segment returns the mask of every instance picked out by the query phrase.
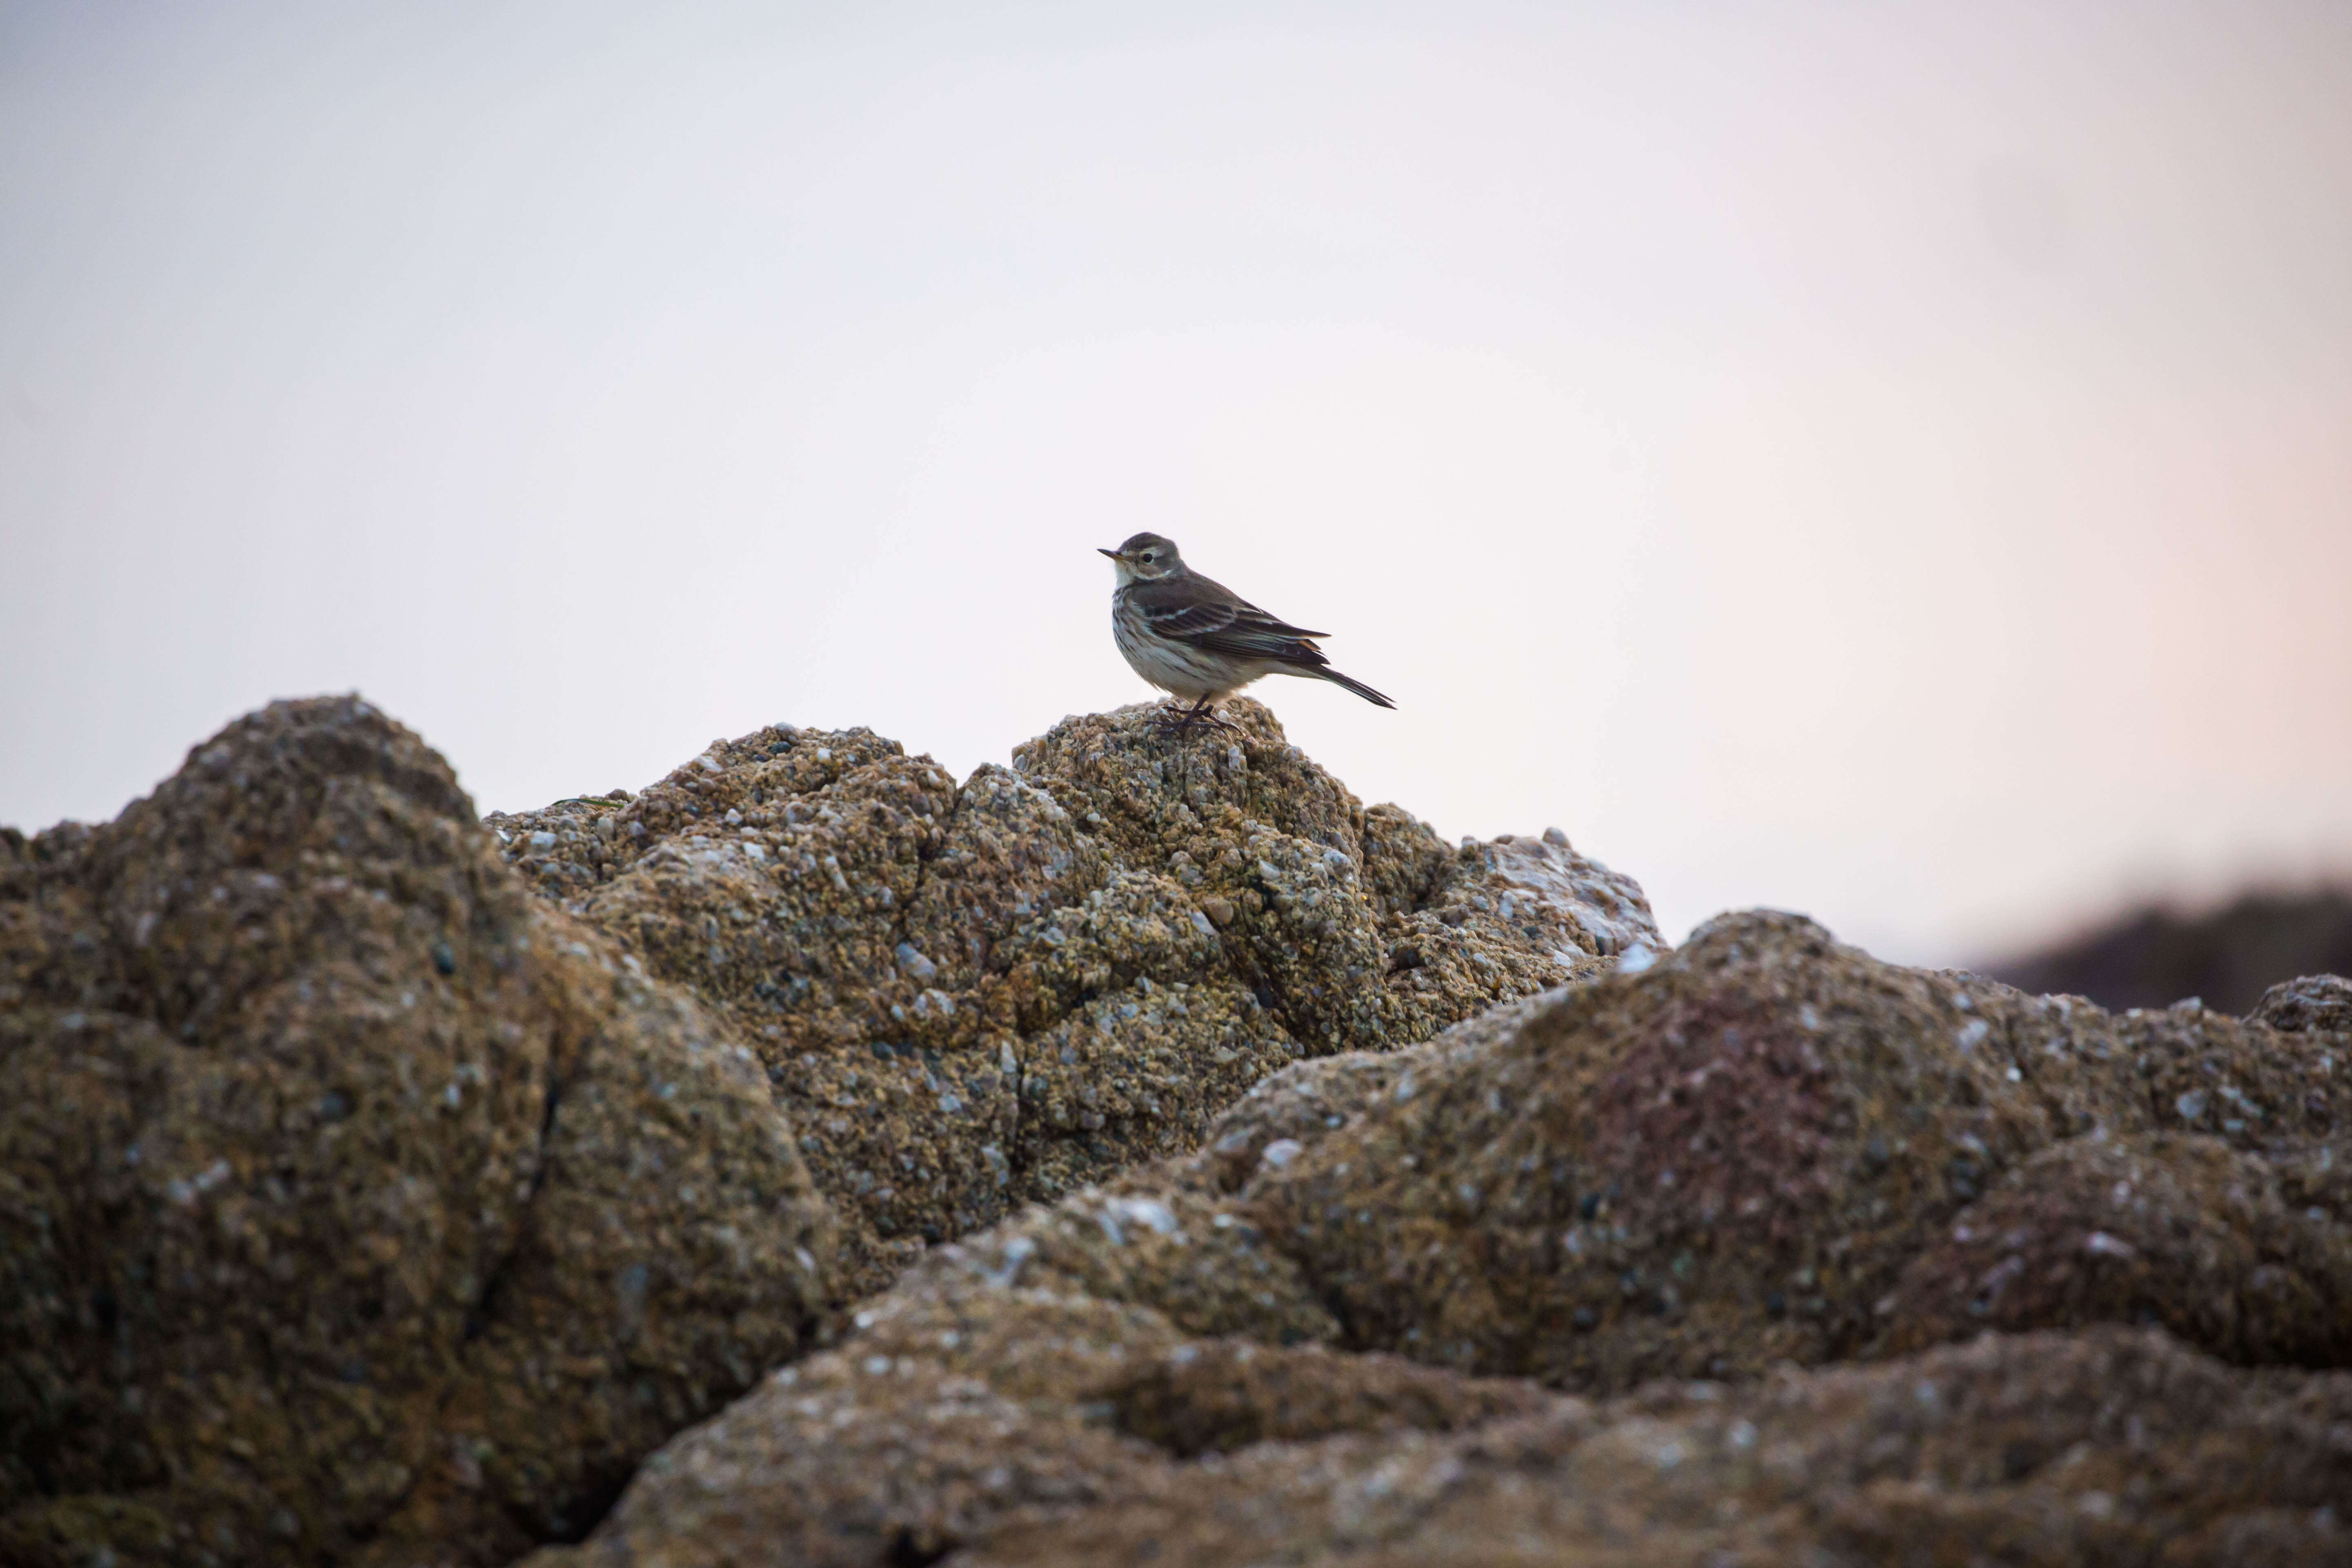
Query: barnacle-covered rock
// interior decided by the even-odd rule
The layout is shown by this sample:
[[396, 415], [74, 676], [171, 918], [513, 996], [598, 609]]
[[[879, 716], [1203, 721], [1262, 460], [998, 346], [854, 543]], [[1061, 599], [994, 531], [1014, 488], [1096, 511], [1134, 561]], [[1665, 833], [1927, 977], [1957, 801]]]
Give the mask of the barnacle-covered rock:
[[2249, 1017], [2280, 1031], [2352, 1033], [2352, 980], [2330, 974], [2302, 977], [2268, 987]]
[[651, 1461], [588, 1546], [536, 1567], [595, 1563], [976, 1562], [1567, 1561], [1958, 1562], [1996, 1548], [2011, 1561], [2341, 1560], [2352, 1543], [2330, 1506], [2352, 1479], [2352, 1378], [2229, 1364], [2352, 1363], [2352, 1189], [2338, 1110], [2352, 1037], [2276, 1030], [2188, 1008], [2116, 1016], [2069, 998], [2031, 998], [1975, 976], [1885, 965], [1797, 916], [1725, 916], [1647, 967], [1501, 1005], [1415, 1048], [1308, 1059], [1260, 1082], [1214, 1123], [1201, 1146], [937, 1250], [857, 1312], [845, 1342], [786, 1372]]
[[[2123, 1139], [2166, 1168], [2166, 1181], [2140, 1188], [2143, 1239], [2208, 1227], [2243, 1237], [2245, 1268], [2155, 1270], [2169, 1306], [2121, 1288], [2017, 1288], [2042, 1307], [1996, 1320], [2016, 1329], [2151, 1313], [2214, 1352], [2252, 1360], [2319, 1356], [2351, 1304], [2352, 1211], [2333, 1196], [2286, 1207], [2262, 1189], [2347, 1142], [2341, 1121], [2352, 1041], [2286, 1034], [2191, 1008], [2117, 1016], [2065, 998], [2032, 998], [1972, 975], [1901, 969], [1840, 944], [1801, 917], [1758, 914], [1719, 918], [1642, 974], [1566, 993], [1465, 1047], [1448, 1042], [1391, 1058], [1385, 1088], [1343, 1124], [1249, 1175], [1244, 1208], [1299, 1260], [1357, 1343], [1484, 1372], [1526, 1373], [1573, 1389], [1620, 1390], [1654, 1376], [1753, 1376], [1779, 1361], [1811, 1364], [1911, 1344], [1982, 1327], [1959, 1299], [1946, 1329], [1928, 1334], [1907, 1318], [1902, 1281], [1964, 1226], [1985, 1249], [2017, 1226], [2017, 1205], [2044, 1205], [2045, 1250], [2081, 1247], [2105, 1208], [2057, 1224], [2062, 1192], [2113, 1191], [2058, 1171], [2097, 1161], [2050, 1149]], [[2217, 1312], [2191, 1298], [2244, 1289], [2257, 1262], [2278, 1282]], [[2254, 1161], [2235, 1178], [2208, 1159], [2235, 1151]]]
[[2256, 1155], [2195, 1133], [2160, 1132], [2065, 1140], [2025, 1161], [1907, 1266], [1885, 1312], [1886, 1346], [1908, 1349], [1990, 1329], [2066, 1327], [2095, 1321], [2153, 1322], [2234, 1362], [2352, 1366], [2352, 1158], [2331, 1184], [2332, 1147]]
[[[287, 703], [236, 725], [115, 824], [0, 840], [0, 1561], [485, 1563], [557, 1540], [539, 1565], [650, 1564], [1528, 1560], [1776, 1563], [2351, 1561], [2352, 1382], [2352, 1260], [2351, 989], [2326, 976], [2276, 988], [2245, 1021], [2185, 1005], [2131, 1014], [1872, 960], [1794, 915], [1724, 916], [1667, 952], [1633, 887], [1549, 835], [1450, 847], [1395, 807], [1363, 809], [1243, 702], [1229, 731], [1177, 738], [1137, 712], [1075, 720], [962, 784], [871, 733], [768, 731], [715, 747], [656, 785], [497, 819], [503, 867], [441, 760], [361, 702]], [[834, 1219], [818, 1186], [840, 1198], [849, 1261], [828, 1274]]]
[[793, 1366], [652, 1458], [588, 1543], [534, 1556], [530, 1568], [791, 1563], [807, 1568], [870, 1568], [944, 1558], [959, 1563], [1577, 1562], [1831, 1563], [1965, 1561], [1996, 1544], [2004, 1560], [2057, 1565], [2083, 1561], [2345, 1562], [2352, 1539], [2335, 1506], [2352, 1484], [2352, 1373], [2246, 1373], [2208, 1358], [2160, 1331], [2107, 1323], [2072, 1332], [1987, 1336], [1902, 1357], [1737, 1383], [1664, 1381], [1597, 1403], [1521, 1379], [1471, 1377], [1379, 1352], [1339, 1352], [1299, 1270], [1230, 1208], [1137, 1192], [1081, 1194], [974, 1241], [938, 1250], [859, 1313], [850, 1341]]
[[710, 749], [637, 796], [585, 797], [491, 821], [509, 856], [545, 895], [614, 936], [650, 968], [729, 1012], [760, 1048], [814, 1173], [844, 1216], [840, 1300], [878, 1289], [925, 1247], [1198, 1141], [1214, 1116], [1265, 1075], [1303, 1058], [1409, 1046], [1496, 1003], [1607, 973], [1621, 953], [1664, 948], [1637, 886], [1573, 851], [1560, 834], [1450, 846], [1393, 805], [1369, 809], [1285, 740], [1267, 710], [1245, 700], [1226, 705], [1228, 728], [1179, 738], [1163, 732], [1151, 708], [1069, 720], [956, 787], [935, 764], [869, 734], [770, 728]]
[[[2156, 1333], [2109, 1328], [2083, 1334], [1990, 1338], [1881, 1365], [1838, 1368], [1738, 1387], [1671, 1384], [1597, 1405], [1565, 1397], [1537, 1412], [1455, 1431], [1438, 1421], [1311, 1442], [1270, 1442], [1204, 1463], [1154, 1465], [1105, 1506], [1032, 1505], [992, 1519], [952, 1560], [961, 1568], [1066, 1568], [1132, 1561], [1206, 1568], [1278, 1563], [1367, 1564], [1592, 1563], [1853, 1568], [1889, 1563], [1999, 1563], [2056, 1568], [2087, 1563], [2222, 1563], [2282, 1568], [2352, 1561], [2341, 1501], [2352, 1485], [2352, 1452], [2342, 1435], [2352, 1408], [2352, 1376], [2339, 1373], [2259, 1379], [2224, 1368]], [[677, 1564], [720, 1560], [691, 1550], [636, 1561]], [[838, 1549], [797, 1562], [860, 1563]]]
[[12, 1563], [315, 1563], [359, 1556], [487, 1563], [590, 1524], [645, 1452], [809, 1344], [823, 1302], [830, 1223], [754, 1057], [688, 994], [646, 980], [608, 939], [532, 900], [492, 849], [446, 764], [415, 737], [354, 698], [278, 704], [232, 725], [113, 824], [0, 837], [0, 1559]]

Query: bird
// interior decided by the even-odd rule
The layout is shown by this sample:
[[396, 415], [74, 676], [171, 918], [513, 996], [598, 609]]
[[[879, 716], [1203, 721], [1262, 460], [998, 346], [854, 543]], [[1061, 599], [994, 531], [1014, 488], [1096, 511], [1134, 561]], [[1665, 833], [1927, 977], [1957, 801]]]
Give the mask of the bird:
[[1329, 635], [1285, 623], [1186, 565], [1174, 542], [1147, 531], [1129, 537], [1117, 550], [1102, 549], [1117, 571], [1111, 619], [1118, 647], [1130, 667], [1146, 681], [1181, 700], [1192, 700], [1193, 707], [1173, 721], [1180, 731], [1203, 721], [1218, 724], [1213, 708], [1232, 693], [1271, 673], [1328, 680], [1386, 710], [1395, 706], [1389, 697], [1334, 669], [1314, 640]]

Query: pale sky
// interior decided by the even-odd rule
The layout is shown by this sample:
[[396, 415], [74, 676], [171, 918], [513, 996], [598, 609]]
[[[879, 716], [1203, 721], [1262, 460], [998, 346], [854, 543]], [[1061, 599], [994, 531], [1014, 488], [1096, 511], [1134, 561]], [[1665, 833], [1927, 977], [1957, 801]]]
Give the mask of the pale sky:
[[1294, 739], [1370, 802], [1395, 799], [1451, 836], [1559, 827], [1647, 888], [1670, 936], [1725, 907], [1797, 908], [1892, 958], [1951, 963], [2011, 952], [2133, 899], [2352, 870], [2352, 5], [2311, 4], [1591, 5], [0, 5], [0, 822], [110, 817], [232, 716], [279, 696], [358, 689], [444, 751], [486, 811], [651, 780], [710, 741], [772, 722], [870, 726], [964, 773], [1068, 714], [1148, 697], [1112, 647], [1104, 545], [1152, 528], [1246, 597], [1331, 637], [1336, 665], [1398, 700], [1389, 713], [1321, 683], [1261, 685]]

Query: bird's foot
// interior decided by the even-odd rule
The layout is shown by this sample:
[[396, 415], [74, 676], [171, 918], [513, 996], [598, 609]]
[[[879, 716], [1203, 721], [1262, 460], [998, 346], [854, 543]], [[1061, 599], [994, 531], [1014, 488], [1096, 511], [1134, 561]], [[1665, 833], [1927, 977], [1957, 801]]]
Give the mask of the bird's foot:
[[1233, 727], [1217, 715], [1205, 700], [1181, 710], [1176, 700], [1171, 699], [1155, 716], [1156, 726], [1162, 736], [1181, 739], [1199, 728], [1229, 730]]

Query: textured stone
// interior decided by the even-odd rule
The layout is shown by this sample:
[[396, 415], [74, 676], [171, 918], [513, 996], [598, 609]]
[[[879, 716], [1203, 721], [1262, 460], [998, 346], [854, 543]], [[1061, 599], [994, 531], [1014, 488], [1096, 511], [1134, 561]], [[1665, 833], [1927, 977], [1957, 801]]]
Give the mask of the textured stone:
[[[440, 759], [361, 702], [287, 703], [237, 724], [117, 823], [0, 842], [0, 1562], [488, 1563], [551, 1541], [535, 1565], [1426, 1563], [2352, 1563], [2352, 1322], [2351, 987], [2329, 976], [2278, 987], [2243, 1021], [2189, 1005], [2127, 1014], [1872, 960], [1794, 915], [1726, 916], [1665, 952], [1633, 888], [1549, 836], [1450, 847], [1395, 807], [1364, 809], [1243, 702], [1233, 732], [1170, 739], [1137, 712], [1074, 720], [962, 784], [870, 733], [770, 731], [719, 745], [655, 785], [498, 819], [495, 852]], [[835, 1266], [824, 1188], [840, 1196], [848, 1262]]]
[[1901, 1350], [1980, 1331], [2115, 1321], [2154, 1322], [2233, 1362], [2352, 1365], [2352, 1255], [2345, 1222], [2352, 1216], [2352, 1159], [2339, 1164], [2325, 1142], [2305, 1159], [2257, 1156], [2208, 1137], [2168, 1132], [2105, 1140], [2072, 1139], [2045, 1149], [2022, 1163], [1906, 1267], [1887, 1311], [1886, 1345]]
[[[614, 1515], [584, 1547], [534, 1556], [530, 1568], [697, 1568], [711, 1564], [864, 1568], [940, 1559], [962, 1564], [1282, 1562], [1832, 1563], [2011, 1561], [2216, 1561], [2224, 1542], [2263, 1563], [2352, 1561], [2352, 1536], [2334, 1510], [2352, 1485], [2352, 1375], [2237, 1372], [2156, 1331], [2105, 1325], [2075, 1332], [1991, 1337], [1883, 1362], [1727, 1384], [1664, 1382], [1597, 1404], [1520, 1380], [1470, 1378], [1377, 1353], [1338, 1354], [1212, 1313], [1191, 1338], [1152, 1290], [1118, 1300], [1088, 1286], [1014, 1234], [933, 1256], [861, 1316], [854, 1341], [791, 1368], [650, 1461]], [[1160, 1241], [1182, 1248], [1206, 1238], [1191, 1215]], [[1246, 1245], [1189, 1274], [1213, 1277], [1254, 1249]]]
[[2229, 1365], [2346, 1363], [2352, 1202], [2338, 1119], [2352, 1037], [2275, 1029], [2187, 1008], [2117, 1017], [2068, 998], [2029, 998], [1977, 977], [1884, 965], [1793, 915], [1725, 917], [1646, 967], [1500, 1006], [1415, 1048], [1307, 1060], [1255, 1086], [1197, 1148], [935, 1251], [856, 1314], [846, 1339], [771, 1382], [651, 1461], [587, 1546], [535, 1559], [535, 1568], [752, 1563], [1160, 1562], [1822, 1562], [2343, 1561], [2352, 1550], [2336, 1507], [2352, 1486], [2352, 1377]]
[[2249, 1017], [2281, 1031], [2352, 1033], [2352, 982], [2336, 974], [2306, 976], [2271, 986], [2262, 996]]
[[2230, 1372], [2157, 1333], [2108, 1329], [2084, 1334], [1993, 1338], [1871, 1368], [1842, 1368], [1745, 1385], [1667, 1384], [1598, 1406], [1565, 1398], [1545, 1412], [1455, 1435], [1417, 1432], [1265, 1445], [1214, 1464], [1156, 1465], [1110, 1507], [1016, 1509], [950, 1561], [961, 1568], [1010, 1568], [1144, 1562], [1189, 1568], [1277, 1563], [1375, 1564], [1746, 1564], [1839, 1568], [1895, 1563], [2067, 1565], [2092, 1563], [2314, 1564], [2352, 1562], [2342, 1504], [2352, 1492], [2352, 1375], [2254, 1378]]
[[541, 892], [620, 941], [651, 970], [729, 1013], [758, 1047], [799, 1131], [803, 1154], [844, 1220], [839, 1300], [878, 1290], [924, 1248], [1150, 1158], [1192, 1149], [1214, 1116], [1268, 1074], [1304, 1058], [1409, 1046], [1496, 1003], [1606, 973], [1622, 952], [1663, 948], [1638, 887], [1574, 852], [1560, 834], [1450, 846], [1395, 806], [1369, 808], [1297, 751], [1259, 704], [1234, 701], [1225, 731], [1171, 739], [1146, 707], [1070, 720], [956, 787], [937, 765], [870, 734], [771, 728], [711, 748], [640, 795], [585, 797], [491, 821], [509, 858]]
[[590, 1525], [645, 1452], [806, 1345], [823, 1300], [830, 1222], [753, 1057], [686, 995], [641, 978], [607, 939], [533, 900], [497, 856], [443, 761], [361, 700], [284, 702], [234, 724], [112, 825], [0, 837], [0, 1559], [13, 1563], [492, 1561]]
[[[1607, 1393], [1657, 1376], [1753, 1376], [1782, 1360], [1809, 1365], [1873, 1352], [1902, 1304], [1897, 1282], [2004, 1181], [2053, 1144], [2192, 1132], [2161, 1146], [2171, 1182], [2142, 1195], [2168, 1209], [2150, 1225], [2238, 1230], [2254, 1212], [2279, 1215], [2284, 1199], [2236, 1198], [2199, 1150], [2327, 1167], [2344, 1146], [2352, 1041], [2287, 1034], [2191, 1009], [2116, 1016], [2063, 998], [2032, 998], [1975, 977], [1879, 963], [1796, 916], [1749, 915], [1719, 919], [1642, 974], [1570, 992], [1471, 1048], [1432, 1048], [1392, 1060], [1387, 1088], [1359, 1114], [1240, 1189], [1244, 1211], [1298, 1260], [1358, 1346]], [[2313, 1341], [2352, 1256], [2352, 1214], [2332, 1195], [2294, 1205], [2294, 1251], [2261, 1255], [2299, 1282], [2274, 1298], [2281, 1317], [2207, 1339], [2192, 1326], [2220, 1321], [2185, 1302], [2159, 1316], [2214, 1352]], [[2064, 1312], [2008, 1321], [2011, 1327], [2081, 1320]], [[2225, 1269], [2201, 1288], [2236, 1285]]]

